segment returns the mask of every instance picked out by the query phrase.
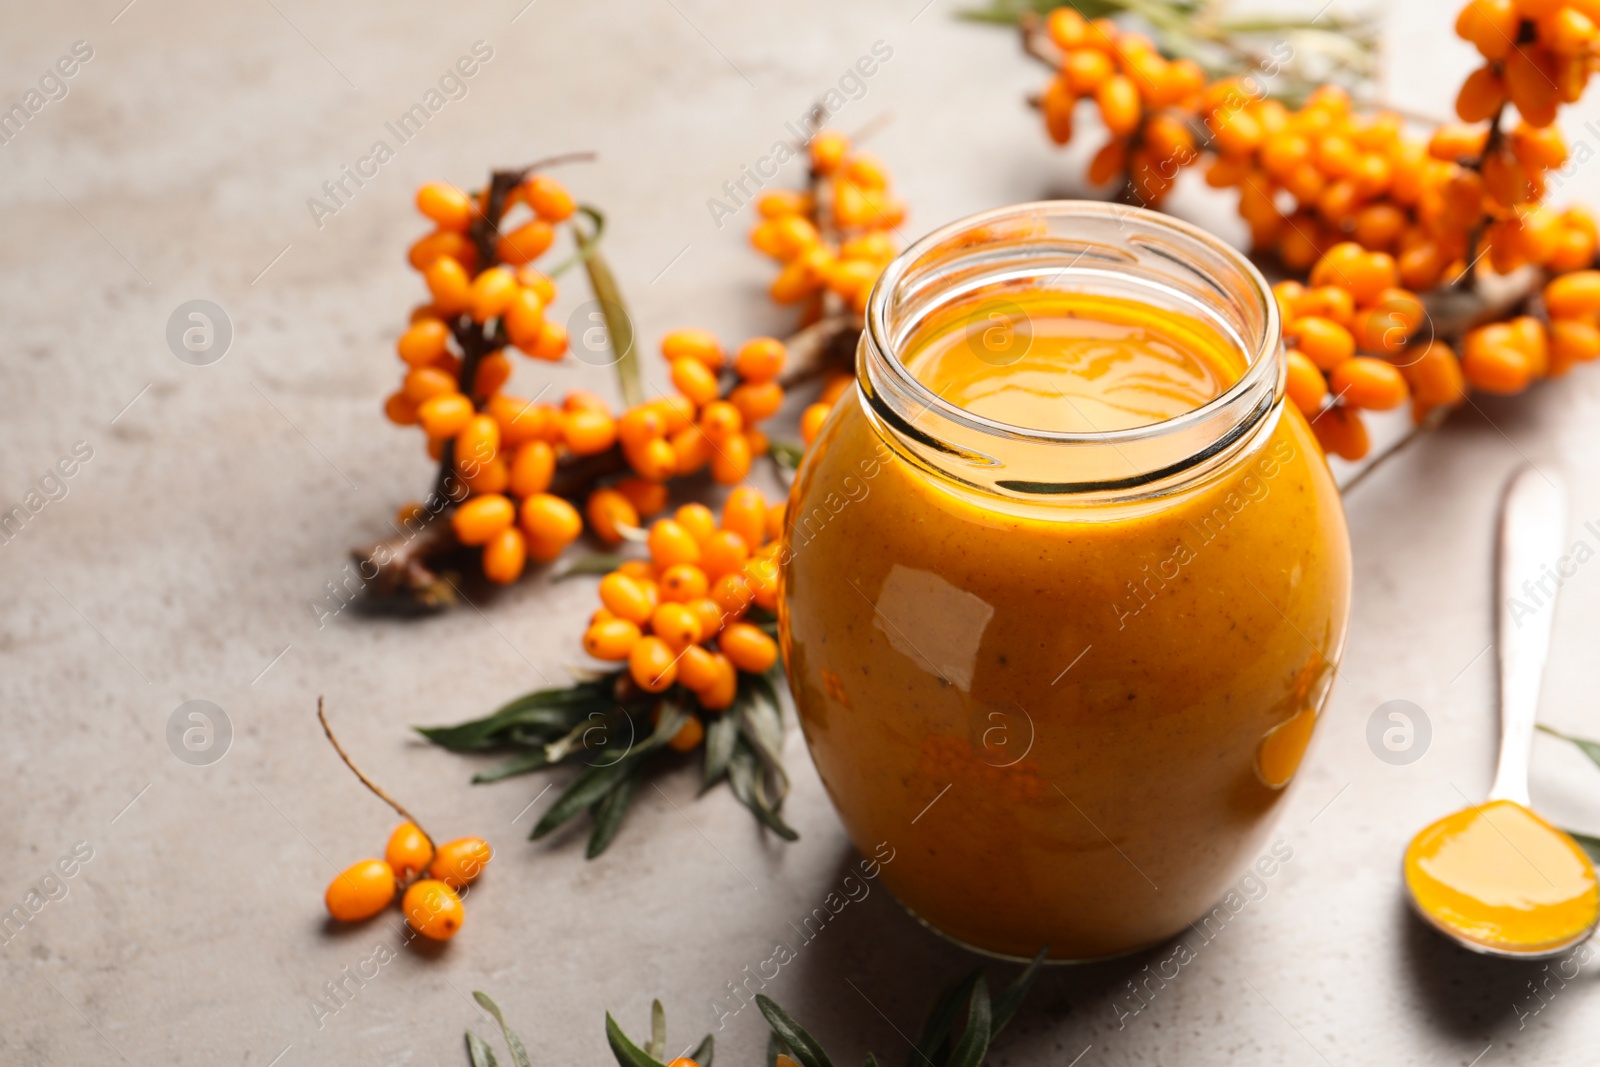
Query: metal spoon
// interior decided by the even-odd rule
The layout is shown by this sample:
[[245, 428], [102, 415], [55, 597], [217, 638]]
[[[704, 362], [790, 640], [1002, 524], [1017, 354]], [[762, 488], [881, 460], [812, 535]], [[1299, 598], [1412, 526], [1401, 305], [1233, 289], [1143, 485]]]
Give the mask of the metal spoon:
[[[1519, 471], [1508, 485], [1500, 517], [1497, 631], [1500, 686], [1501, 741], [1495, 778], [1486, 803], [1446, 817], [1419, 833], [1407, 849], [1404, 871], [1408, 895], [1419, 914], [1434, 927], [1473, 951], [1524, 960], [1555, 956], [1590, 937], [1600, 919], [1600, 899], [1593, 865], [1577, 843], [1530, 811], [1528, 769], [1543, 671], [1548, 657], [1557, 588], [1539, 589], [1565, 545], [1566, 495], [1562, 486], [1530, 466]], [[1527, 941], [1485, 933], [1490, 926], [1473, 924], [1471, 905], [1534, 924], [1546, 919], [1541, 937]], [[1475, 889], [1459, 897], [1451, 896], [1471, 882]]]

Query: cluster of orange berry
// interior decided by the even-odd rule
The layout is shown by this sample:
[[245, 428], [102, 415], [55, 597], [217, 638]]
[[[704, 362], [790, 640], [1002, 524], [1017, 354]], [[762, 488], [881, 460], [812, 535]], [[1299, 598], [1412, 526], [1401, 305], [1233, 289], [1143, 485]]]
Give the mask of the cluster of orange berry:
[[[778, 551], [785, 504], [768, 505], [759, 490], [744, 485], [729, 493], [720, 521], [704, 504], [687, 504], [649, 526], [647, 541], [650, 558], [629, 560], [600, 580], [599, 595], [603, 606], [595, 612], [582, 639], [585, 650], [598, 660], [626, 663], [630, 679], [643, 691], [659, 694], [677, 684], [694, 694], [701, 708], [712, 712], [728, 708], [737, 696], [739, 671], [761, 674], [772, 668], [779, 654], [774, 640], [757, 625], [742, 620], [752, 607], [772, 612], [777, 606]], [[705, 735], [701, 722], [692, 715], [669, 744], [681, 752], [697, 747]]]
[[492, 850], [482, 838], [470, 837], [450, 842], [435, 849], [430, 838], [415, 824], [408, 821], [397, 826], [389, 838], [384, 859], [367, 859], [354, 864], [337, 875], [325, 892], [325, 903], [330, 916], [342, 922], [355, 922], [371, 918], [386, 908], [394, 898], [399, 885], [406, 886], [400, 909], [416, 933], [441, 942], [454, 936], [464, 920], [464, 907], [457, 891], [473, 883], [492, 857]]
[[857, 314], [863, 313], [872, 285], [896, 252], [889, 233], [905, 221], [905, 203], [889, 191], [890, 177], [881, 163], [869, 154], [851, 151], [848, 136], [835, 130], [821, 130], [809, 144], [812, 191], [804, 193], [781, 190], [766, 192], [757, 202], [761, 220], [751, 231], [750, 239], [755, 248], [783, 265], [770, 288], [770, 296], [780, 304], [797, 304], [830, 293]]
[[1189, 118], [1199, 107], [1199, 95], [1205, 87], [1205, 72], [1191, 59], [1166, 60], [1146, 35], [1121, 29], [1109, 18], [1088, 20], [1070, 6], [1052, 10], [1045, 24], [1048, 37], [1060, 52], [1058, 71], [1038, 102], [1050, 137], [1058, 144], [1067, 144], [1073, 133], [1073, 112], [1079, 100], [1091, 96], [1111, 139], [1096, 153], [1089, 170], [1090, 181], [1099, 184], [1125, 174], [1135, 194], [1145, 205], [1157, 205], [1170, 189], [1180, 169], [1198, 160], [1195, 134]]

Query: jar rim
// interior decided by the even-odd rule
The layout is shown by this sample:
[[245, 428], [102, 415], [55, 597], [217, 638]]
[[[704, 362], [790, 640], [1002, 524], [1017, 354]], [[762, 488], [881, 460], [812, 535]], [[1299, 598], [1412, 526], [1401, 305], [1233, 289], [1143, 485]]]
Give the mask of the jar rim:
[[[1269, 378], [1276, 394], [1281, 373], [1277, 353], [1281, 339], [1280, 311], [1269, 284], [1256, 266], [1238, 249], [1197, 226], [1157, 211], [1100, 201], [1074, 200], [1043, 200], [1010, 205], [967, 216], [933, 230], [908, 246], [883, 271], [868, 298], [864, 337], [882, 357], [881, 363], [895, 379], [896, 385], [917, 397], [926, 408], [969, 428], [1002, 438], [1046, 444], [1113, 445], [1188, 430], [1212, 418], [1246, 394], [1262, 389]], [[889, 320], [891, 301], [913, 266], [927, 253], [967, 232], [997, 223], [1042, 215], [1057, 217], [1134, 218], [1155, 229], [1172, 232], [1202, 245], [1237, 269], [1259, 301], [1262, 321], [1257, 338], [1239, 338], [1245, 344], [1246, 370], [1237, 380], [1206, 403], [1171, 418], [1125, 429], [1101, 431], [1052, 431], [1009, 424], [981, 416], [944, 399], [911, 374], [891, 340]], [[1252, 423], [1264, 416], [1270, 405], [1260, 408]]]

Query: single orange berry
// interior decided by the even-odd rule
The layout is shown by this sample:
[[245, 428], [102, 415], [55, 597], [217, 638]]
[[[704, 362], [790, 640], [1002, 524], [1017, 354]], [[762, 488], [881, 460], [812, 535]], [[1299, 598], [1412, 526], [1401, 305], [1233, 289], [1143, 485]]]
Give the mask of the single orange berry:
[[502, 494], [487, 494], [471, 498], [458, 507], [452, 516], [452, 527], [460, 544], [472, 546], [485, 545], [498, 534], [512, 525], [516, 516], [514, 504]]
[[460, 432], [456, 441], [456, 458], [458, 465], [465, 460], [484, 465], [493, 460], [497, 454], [500, 442], [500, 431], [498, 422], [490, 415], [480, 414], [474, 416]]
[[693, 611], [700, 624], [701, 632], [701, 641], [706, 641], [720, 631], [724, 621], [724, 612], [720, 605], [708, 595], [689, 602], [687, 606]]
[[711, 597], [719, 606], [728, 618], [737, 619], [745, 614], [753, 602], [753, 594], [745, 577], [741, 573], [725, 575], [715, 581], [710, 592]]
[[434, 222], [442, 229], [459, 233], [466, 233], [476, 212], [471, 196], [459, 189], [445, 182], [430, 182], [421, 186], [416, 193], [416, 205], [419, 211]]
[[390, 421], [402, 426], [415, 424], [418, 420], [417, 411], [417, 404], [409, 398], [402, 392], [395, 392], [385, 399], [384, 414]]
[[579, 410], [564, 413], [562, 421], [563, 439], [568, 448], [576, 455], [594, 455], [609, 450], [616, 441], [616, 422], [609, 415], [590, 410]]
[[758, 556], [747, 562], [743, 574], [755, 605], [767, 610], [775, 610], [777, 601], [779, 568], [770, 557]]
[[602, 578], [598, 590], [600, 598], [605, 607], [620, 619], [642, 626], [651, 618], [656, 603], [638, 579], [619, 572], [612, 572]]
[[1295, 321], [1291, 330], [1298, 338], [1297, 348], [1322, 370], [1329, 371], [1354, 355], [1355, 346], [1354, 338], [1346, 328], [1330, 320], [1315, 316], [1304, 316]]
[[417, 419], [430, 438], [444, 439], [453, 437], [468, 425], [474, 414], [474, 408], [470, 400], [458, 392], [432, 397], [417, 406]]
[[775, 381], [760, 382], [746, 382], [734, 388], [727, 398], [743, 417], [745, 424], [754, 424], [772, 416], [781, 408], [785, 390]]
[[403, 378], [401, 392], [414, 405], [419, 405], [432, 397], [453, 394], [458, 392], [455, 376], [435, 367], [427, 366], [410, 370]]
[[624, 446], [624, 454], [630, 466], [643, 478], [653, 481], [664, 482], [678, 472], [679, 456], [672, 444], [664, 438], [656, 437], [635, 446]]
[[659, 582], [660, 594], [663, 600], [681, 603], [685, 603], [706, 595], [709, 588], [709, 582], [705, 572], [695, 564], [682, 563], [669, 566], [662, 572]]
[[600, 539], [608, 544], [618, 544], [624, 539], [622, 529], [626, 527], [637, 528], [641, 524], [637, 510], [625, 495], [613, 488], [601, 488], [592, 493], [587, 501], [586, 510], [590, 528]]
[[387, 844], [385, 858], [396, 878], [403, 880], [417, 876], [426, 868], [433, 858], [432, 844], [418, 826], [410, 822], [404, 822], [397, 826], [392, 833]]
[[505, 266], [496, 266], [483, 271], [472, 280], [469, 292], [470, 308], [474, 321], [481, 323], [501, 316], [511, 305], [519, 290], [513, 273]]
[[555, 451], [543, 440], [535, 440], [524, 444], [516, 450], [510, 467], [508, 487], [512, 493], [519, 497], [529, 497], [546, 491], [552, 482], [555, 465]]
[[725, 628], [718, 640], [719, 648], [738, 669], [759, 674], [769, 670], [777, 660], [778, 650], [775, 642], [764, 632], [750, 623], [736, 622]]
[[498, 584], [510, 584], [518, 579], [525, 568], [527, 557], [527, 543], [523, 532], [512, 525], [498, 534], [484, 545], [481, 565], [487, 579]]
[[1370, 357], [1358, 356], [1341, 363], [1330, 375], [1329, 386], [1343, 402], [1354, 407], [1375, 410], [1387, 410], [1400, 406], [1409, 397], [1406, 384], [1399, 370], [1387, 362]]
[[674, 513], [673, 519], [686, 530], [695, 540], [697, 544], [703, 544], [717, 529], [715, 515], [707, 506], [697, 503], [690, 503], [680, 506]]
[[704, 434], [714, 444], [720, 444], [743, 430], [744, 420], [738, 408], [726, 401], [716, 400], [707, 404], [700, 414], [699, 425]]
[[522, 266], [535, 260], [546, 252], [554, 242], [555, 234], [550, 224], [542, 219], [533, 219], [501, 235], [496, 242], [496, 255], [502, 262], [511, 266]]
[[657, 565], [664, 568], [681, 563], [698, 563], [701, 555], [698, 543], [692, 534], [680, 523], [672, 519], [661, 519], [652, 524], [648, 537], [648, 545], [652, 558]]
[[694, 690], [701, 706], [709, 710], [720, 710], [729, 707], [737, 696], [738, 684], [738, 670], [727, 656], [719, 652], [712, 655], [716, 676], [707, 686]]
[[666, 486], [640, 478], [623, 478], [615, 484], [614, 488], [628, 498], [642, 517], [657, 514], [666, 508], [669, 497], [669, 492]]
[[414, 323], [402, 334], [397, 343], [397, 351], [401, 359], [413, 367], [423, 367], [432, 365], [447, 353], [450, 331], [444, 322], [436, 318], [424, 318]]
[[1287, 371], [1286, 392], [1291, 402], [1303, 413], [1308, 415], [1315, 414], [1321, 407], [1328, 393], [1327, 382], [1321, 370], [1308, 358], [1298, 351], [1291, 350], [1287, 354]]
[[569, 337], [566, 327], [547, 318], [540, 324], [538, 336], [530, 349], [524, 349], [530, 356], [547, 361], [556, 361], [561, 359], [569, 348]]
[[800, 430], [803, 442], [808, 446], [814, 442], [821, 431], [823, 425], [832, 409], [832, 405], [819, 402], [810, 405], [803, 411], [800, 421]]
[[536, 174], [523, 183], [521, 190], [522, 199], [543, 219], [552, 222], [564, 221], [576, 211], [575, 200], [562, 184], [551, 178]]
[[679, 658], [678, 681], [692, 691], [697, 691], [709, 685], [716, 680], [718, 672], [713, 652], [699, 644], [691, 644], [684, 648]]
[[671, 363], [671, 378], [673, 386], [699, 406], [705, 405], [718, 398], [719, 388], [715, 372], [697, 358], [681, 357]]
[[782, 341], [770, 337], [759, 337], [748, 341], [739, 348], [734, 361], [734, 370], [744, 381], [763, 382], [775, 378], [781, 371], [786, 358], [786, 348]]
[[849, 149], [849, 138], [844, 134], [835, 130], [822, 130], [815, 135], [810, 144], [810, 155], [812, 168], [818, 175], [829, 175], [838, 169]]
[[714, 334], [704, 329], [686, 328], [669, 332], [663, 337], [661, 345], [662, 355], [669, 364], [683, 358], [694, 359], [712, 369], [720, 367], [725, 359], [720, 343]]
[[641, 637], [640, 627], [627, 619], [613, 617], [591, 623], [582, 639], [583, 647], [588, 654], [596, 659], [613, 662], [627, 659], [634, 645]]
[[699, 620], [695, 613], [683, 603], [667, 602], [658, 606], [652, 614], [650, 625], [652, 633], [663, 640], [676, 652], [700, 641], [702, 636]]
[[576, 539], [582, 531], [582, 520], [576, 509], [565, 499], [546, 493], [538, 493], [523, 500], [520, 513], [521, 526], [531, 539], [548, 544], [566, 545]]
[[742, 535], [732, 530], [723, 529], [710, 535], [701, 544], [702, 555], [701, 568], [712, 582], [726, 574], [740, 572], [749, 555], [748, 544]]
[[746, 547], [752, 551], [760, 547], [765, 539], [766, 517], [766, 501], [759, 490], [749, 486], [742, 486], [729, 493], [723, 507], [722, 529], [734, 532], [742, 539]]
[[786, 510], [786, 501], [781, 500], [767, 507], [765, 522], [765, 532], [768, 539], [774, 543], [782, 539]]
[[748, 439], [742, 435], [735, 435], [719, 444], [714, 444], [710, 461], [711, 473], [714, 480], [723, 485], [732, 485], [744, 480], [749, 473], [753, 457]]
[[442, 881], [452, 889], [458, 889], [476, 880], [492, 858], [493, 852], [487, 841], [477, 837], [466, 837], [440, 845], [428, 868], [429, 875]]
[[339, 921], [350, 922], [363, 920], [377, 914], [392, 901], [396, 888], [394, 871], [385, 860], [369, 859], [357, 863], [341, 872], [329, 885], [325, 894], [325, 904], [330, 915]]
[[648, 692], [662, 692], [675, 682], [677, 674], [676, 655], [669, 645], [659, 637], [644, 636], [633, 646], [628, 659], [630, 675], [637, 684]]
[[406, 891], [402, 901], [402, 909], [409, 924], [420, 934], [432, 940], [441, 941], [449, 940], [460, 928], [464, 920], [464, 908], [456, 891], [442, 881], [431, 879], [423, 879], [413, 883]]
[[699, 425], [689, 425], [673, 434], [670, 441], [674, 457], [674, 474], [681, 476], [692, 474], [704, 467], [710, 461], [713, 445]]
[[471, 305], [470, 281], [466, 271], [460, 262], [449, 256], [440, 256], [424, 272], [425, 280], [432, 296], [434, 305], [446, 316], [455, 316], [467, 311]]

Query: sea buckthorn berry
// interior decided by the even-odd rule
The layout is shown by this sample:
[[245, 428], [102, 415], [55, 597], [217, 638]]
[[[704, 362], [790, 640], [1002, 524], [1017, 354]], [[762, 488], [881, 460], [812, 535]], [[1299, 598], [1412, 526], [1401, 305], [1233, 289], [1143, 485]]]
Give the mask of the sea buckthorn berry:
[[522, 531], [513, 526], [500, 532], [484, 546], [481, 565], [486, 579], [499, 584], [509, 584], [515, 582], [521, 575], [525, 567], [527, 558], [527, 546], [525, 537]]
[[599, 587], [599, 596], [605, 607], [620, 619], [642, 626], [651, 618], [655, 605], [639, 580], [619, 572], [613, 572], [602, 578]]
[[[696, 715], [689, 714], [675, 734], [667, 742], [667, 746], [677, 752], [689, 752], [699, 747], [705, 736], [704, 726]], [[652, 726], [658, 726], [664, 709], [658, 704], [651, 714]], [[693, 1064], [699, 1065], [695, 1061], [680, 1057], [667, 1066]]]
[[1407, 400], [1408, 392], [1403, 376], [1390, 364], [1375, 358], [1360, 356], [1344, 361], [1332, 371], [1329, 380], [1329, 387], [1345, 403], [1358, 408], [1374, 410], [1388, 410], [1399, 406]]
[[712, 369], [720, 368], [724, 360], [724, 354], [720, 343], [714, 334], [707, 330], [695, 328], [684, 328], [669, 332], [662, 338], [661, 347], [662, 355], [669, 364], [684, 358], [694, 359]]
[[435, 367], [420, 367], [407, 372], [402, 381], [401, 393], [416, 406], [436, 396], [451, 395], [458, 393], [455, 377]]
[[719, 648], [738, 669], [759, 674], [769, 670], [777, 660], [778, 650], [774, 641], [763, 631], [750, 623], [738, 622], [727, 626], [718, 639]]
[[401, 359], [412, 367], [426, 367], [432, 365], [447, 353], [450, 331], [444, 322], [436, 318], [424, 318], [411, 325], [400, 337], [397, 343], [397, 351]]
[[1497, 60], [1504, 58], [1517, 38], [1520, 22], [1520, 16], [1512, 0], [1470, 0], [1458, 14], [1455, 24], [1455, 34], [1474, 45], [1486, 59]]
[[325, 894], [325, 904], [330, 915], [335, 919], [346, 922], [360, 921], [377, 914], [392, 901], [396, 888], [394, 871], [385, 860], [369, 859], [357, 863], [341, 872], [329, 885]]
[[676, 654], [666, 642], [656, 636], [643, 636], [631, 649], [628, 660], [629, 672], [635, 683], [648, 692], [662, 692], [675, 682], [677, 674]]
[[1411, 348], [1398, 357], [1399, 367], [1416, 401], [1428, 407], [1457, 404], [1465, 397], [1465, 384], [1459, 360], [1453, 350], [1442, 342], [1435, 340]]
[[718, 398], [719, 390], [716, 374], [704, 363], [697, 359], [689, 357], [680, 357], [671, 363], [671, 379], [674, 386], [698, 406], [703, 406]]
[[734, 619], [744, 616], [753, 602], [753, 595], [744, 574], [728, 574], [716, 580], [711, 589], [711, 598], [717, 602], [727, 616]]
[[433, 261], [425, 271], [425, 280], [432, 296], [434, 305], [446, 316], [455, 316], [467, 311], [471, 305], [470, 281], [466, 271], [461, 263], [449, 256], [441, 256]]
[[679, 457], [672, 444], [663, 438], [657, 437], [634, 447], [625, 447], [624, 452], [630, 466], [642, 477], [653, 481], [664, 482], [679, 470]]
[[732, 530], [725, 529], [716, 532], [702, 542], [702, 568], [709, 579], [714, 581], [726, 574], [741, 572], [745, 562], [749, 557], [748, 543], [742, 535]]
[[519, 289], [512, 272], [504, 266], [496, 266], [483, 271], [472, 280], [469, 293], [470, 308], [474, 321], [481, 323], [502, 315], [510, 305]]
[[639, 447], [666, 434], [665, 420], [660, 410], [650, 404], [643, 404], [626, 411], [618, 420], [618, 438], [625, 447]]
[[410, 822], [405, 822], [398, 825], [391, 834], [386, 847], [385, 859], [397, 879], [405, 880], [421, 874], [434, 857], [432, 844], [418, 826]]
[[543, 441], [530, 441], [517, 449], [510, 466], [508, 487], [512, 493], [521, 498], [526, 498], [546, 491], [552, 482], [555, 465], [555, 454], [550, 445]]
[[716, 400], [706, 405], [700, 416], [699, 424], [706, 437], [713, 443], [720, 443], [741, 432], [744, 424], [744, 419], [737, 407], [726, 401]]
[[648, 547], [652, 558], [658, 567], [666, 568], [681, 563], [699, 564], [701, 553], [699, 544], [691, 532], [680, 523], [672, 519], [661, 519], [652, 524], [648, 536]]
[[520, 518], [522, 527], [532, 540], [550, 544], [566, 545], [576, 539], [582, 530], [582, 520], [575, 508], [565, 499], [546, 493], [539, 493], [524, 499], [521, 506]]
[[1335, 405], [1325, 408], [1311, 423], [1314, 434], [1325, 452], [1339, 456], [1348, 461], [1354, 462], [1364, 457], [1370, 448], [1370, 440], [1364, 423], [1357, 412], [1347, 407]]
[[1353, 320], [1355, 308], [1353, 297], [1346, 289], [1330, 284], [1305, 290], [1295, 301], [1295, 314], [1297, 319], [1304, 316], [1316, 316], [1347, 328]]
[[768, 219], [757, 225], [750, 234], [751, 244], [759, 251], [781, 262], [787, 262], [818, 243], [820, 238], [815, 225], [802, 215], [787, 215]]
[[425, 272], [432, 263], [441, 256], [449, 256], [469, 268], [477, 266], [477, 250], [470, 240], [462, 233], [440, 230], [425, 236], [413, 244], [408, 251], [408, 261], [414, 269]]
[[485, 398], [496, 394], [511, 377], [512, 367], [510, 362], [501, 351], [494, 351], [483, 357], [477, 366], [472, 386], [473, 395]]
[[849, 140], [843, 133], [833, 130], [822, 130], [813, 137], [810, 144], [811, 169], [819, 175], [830, 175], [838, 169], [849, 149]]
[[1298, 339], [1297, 348], [1322, 370], [1330, 370], [1353, 356], [1355, 346], [1353, 338], [1348, 330], [1330, 320], [1315, 316], [1306, 316], [1297, 319], [1292, 328]]
[[741, 414], [746, 425], [754, 424], [772, 416], [780, 409], [784, 396], [783, 388], [775, 381], [760, 382], [746, 382], [737, 386], [730, 392], [728, 400]]
[[710, 462], [710, 468], [713, 479], [720, 484], [727, 485], [737, 484], [748, 476], [752, 461], [752, 454], [748, 440], [743, 435], [735, 435], [720, 444], [714, 444]]
[[1095, 101], [1105, 126], [1114, 135], [1120, 137], [1129, 135], [1138, 127], [1142, 110], [1138, 90], [1133, 81], [1124, 75], [1116, 74], [1101, 81], [1094, 91]]
[[1547, 311], [1554, 318], [1580, 318], [1600, 311], [1600, 270], [1580, 270], [1560, 276], [1546, 285], [1544, 291], [1544, 299]]
[[502, 445], [507, 448], [515, 448], [534, 440], [548, 440], [553, 428], [550, 407], [534, 403], [526, 398], [497, 394], [487, 399], [486, 409], [500, 425]]
[[566, 327], [547, 318], [540, 325], [538, 335], [531, 347], [521, 349], [532, 357], [548, 361], [559, 361], [569, 349], [569, 336]]
[[592, 455], [607, 451], [616, 441], [616, 423], [609, 415], [589, 410], [566, 411], [562, 419], [563, 441], [575, 455]]
[[765, 533], [768, 540], [776, 543], [782, 538], [786, 509], [786, 501], [781, 500], [767, 507], [765, 519]]
[[518, 349], [530, 354], [538, 346], [544, 322], [544, 303], [532, 289], [518, 287], [504, 310], [503, 318], [510, 340]]
[[490, 494], [471, 498], [458, 507], [452, 516], [452, 527], [458, 540], [464, 545], [477, 546], [486, 544], [500, 532], [510, 527], [515, 520], [515, 508], [508, 498], [499, 494]]
[[1290, 400], [1303, 414], [1312, 415], [1320, 409], [1328, 393], [1327, 383], [1322, 371], [1310, 360], [1300, 352], [1292, 350], [1287, 353], [1287, 371], [1286, 392]]
[[521, 266], [536, 260], [550, 248], [554, 241], [555, 233], [549, 223], [542, 219], [533, 219], [502, 235], [496, 241], [496, 257], [509, 266]]
[[1588, 361], [1600, 356], [1600, 329], [1588, 322], [1571, 320], [1554, 320], [1549, 327], [1550, 361], [1552, 373], [1563, 373], [1575, 363]]
[[699, 644], [691, 644], [683, 649], [678, 662], [678, 681], [692, 691], [697, 691], [706, 687], [717, 679], [717, 665], [712, 652]]
[[703, 504], [689, 503], [678, 508], [674, 514], [674, 518], [695, 540], [697, 544], [703, 544], [717, 529], [716, 518], [713, 512]]
[[476, 211], [471, 197], [460, 189], [443, 182], [431, 182], [421, 186], [416, 193], [416, 205], [419, 211], [443, 229], [453, 232], [464, 233], [470, 226]]
[[635, 477], [629, 477], [618, 481], [614, 487], [632, 502], [642, 518], [657, 514], [666, 508], [669, 497], [669, 491], [664, 485]]
[[755, 606], [768, 610], [775, 610], [778, 596], [778, 566], [769, 558], [756, 557], [747, 562], [743, 574]]
[[702, 707], [708, 710], [721, 710], [730, 707], [737, 695], [738, 687], [738, 670], [727, 656], [719, 652], [712, 654], [715, 673], [714, 679], [705, 686], [695, 690], [696, 696]]
[[694, 564], [680, 563], [667, 567], [662, 573], [659, 580], [660, 596], [666, 601], [685, 603], [705, 596], [709, 587], [709, 581], [704, 571]]
[[481, 874], [494, 854], [487, 841], [477, 837], [466, 837], [440, 845], [428, 869], [430, 877], [440, 880], [452, 889], [458, 889], [475, 881]]
[[471, 492], [476, 495], [497, 494], [503, 493], [509, 485], [509, 466], [501, 456], [495, 456], [485, 463], [469, 456], [458, 456], [455, 462], [456, 471]]
[[832, 405], [819, 402], [810, 405], [803, 411], [800, 420], [800, 431], [804, 444], [808, 445], [812, 444], [820, 433], [823, 425], [832, 409]]
[[1461, 361], [1464, 376], [1473, 386], [1486, 392], [1505, 395], [1519, 393], [1527, 387], [1533, 377], [1531, 363], [1527, 355], [1508, 344], [1474, 344], [1469, 340]]
[[1068, 50], [1062, 65], [1061, 71], [1067, 87], [1074, 96], [1089, 95], [1114, 73], [1114, 65], [1110, 57], [1098, 49], [1089, 47]]
[[669, 435], [674, 434], [694, 424], [699, 407], [689, 398], [680, 394], [672, 394], [667, 396], [659, 397], [650, 402], [650, 406], [659, 413], [663, 420], [664, 432]]
[[803, 213], [809, 210], [810, 204], [809, 198], [803, 194], [789, 190], [772, 190], [763, 193], [757, 200], [757, 210], [764, 219]]
[[692, 474], [704, 467], [711, 459], [712, 444], [698, 425], [691, 425], [673, 433], [670, 442], [675, 458], [674, 473], [680, 476]]
[[522, 199], [543, 219], [552, 222], [561, 222], [572, 216], [576, 209], [576, 201], [561, 183], [544, 175], [535, 175], [524, 182], [521, 188]]
[[724, 620], [724, 612], [720, 605], [708, 595], [691, 601], [687, 605], [695, 615], [701, 626], [702, 641], [708, 640], [721, 630]]
[[1554, 121], [1559, 101], [1557, 82], [1558, 73], [1552, 56], [1544, 50], [1528, 45], [1519, 45], [1511, 49], [1503, 62], [1504, 79], [1509, 99], [1525, 122], [1536, 127], [1548, 126]]
[[630, 500], [621, 492], [613, 488], [601, 488], [590, 494], [585, 508], [591, 531], [605, 543], [615, 545], [623, 540], [622, 528], [638, 528], [640, 524], [638, 512]]
[[669, 601], [658, 606], [652, 614], [650, 624], [652, 633], [664, 641], [676, 652], [700, 641], [702, 636], [700, 623], [697, 615], [683, 603]]
[[398, 425], [411, 425], [417, 423], [417, 404], [401, 392], [395, 392], [386, 398], [384, 406], [384, 413], [387, 418]]
[[1458, 116], [1463, 122], [1474, 123], [1485, 121], [1494, 117], [1504, 105], [1507, 99], [1507, 88], [1504, 80], [1492, 65], [1487, 64], [1472, 71], [1463, 83], [1457, 97], [1455, 107]]
[[456, 442], [456, 461], [468, 460], [486, 464], [494, 458], [499, 448], [500, 440], [500, 426], [491, 415], [479, 414], [473, 417], [461, 431]]
[[770, 439], [764, 431], [758, 428], [751, 428], [744, 431], [743, 435], [753, 458], [768, 454], [770, 447]]
[[423, 879], [413, 883], [406, 891], [402, 901], [402, 909], [408, 922], [416, 932], [432, 940], [445, 941], [453, 937], [464, 922], [464, 908], [456, 891], [442, 881], [434, 879]]
[[636, 580], [645, 580], [654, 582], [657, 571], [655, 565], [649, 560], [633, 558], [622, 561], [616, 569], [616, 573], [620, 573]]
[[750, 552], [760, 547], [765, 539], [766, 515], [767, 508], [765, 499], [759, 490], [748, 486], [742, 486], [729, 493], [723, 507], [722, 528], [738, 535]]
[[617, 662], [627, 659], [634, 645], [641, 637], [640, 627], [629, 619], [613, 618], [592, 623], [585, 633], [582, 640], [584, 649], [591, 656], [602, 661]]

